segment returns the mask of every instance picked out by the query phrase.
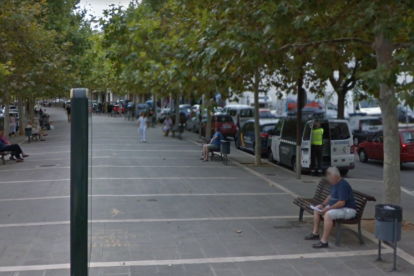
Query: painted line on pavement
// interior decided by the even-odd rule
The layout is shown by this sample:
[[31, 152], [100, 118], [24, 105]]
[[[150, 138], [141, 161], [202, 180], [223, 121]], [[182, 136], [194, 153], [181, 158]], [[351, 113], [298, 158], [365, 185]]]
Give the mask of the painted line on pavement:
[[401, 191], [411, 196], [414, 196], [414, 191], [411, 191], [403, 187], [401, 187]]
[[[98, 180], [227, 180], [246, 179], [246, 177], [144, 177], [128, 178], [124, 178], [121, 177], [117, 178], [92, 178], [93, 181]], [[45, 180], [34, 180], [12, 181], [8, 181], [0, 182], [0, 184], [6, 184], [23, 183], [46, 182], [50, 181], [55, 182], [70, 181], [70, 179], [47, 179]]]
[[[406, 261], [413, 265], [414, 265], [414, 256], [411, 255], [403, 250], [399, 247], [397, 247], [397, 255]], [[374, 234], [371, 233], [364, 229], [361, 229], [362, 231], [363, 236], [367, 238], [376, 244], [378, 243], [378, 239], [376, 238]], [[384, 249], [387, 250], [391, 252], [393, 252], [393, 248], [385, 243], [382, 243], [382, 246], [386, 248]], [[353, 231], [357, 232], [358, 230], [356, 226], [346, 225], [346, 227], [353, 229]], [[378, 251], [376, 249], [376, 251], [378, 255]]]
[[[180, 194], [121, 194], [117, 195], [111, 194], [105, 194], [89, 195], [89, 197], [120, 197], [118, 198], [125, 197], [165, 197], [174, 196], [181, 197], [188, 196], [192, 197], [205, 196], [264, 196], [281, 195], [285, 195], [288, 193], [215, 193], [217, 194], [211, 193], [182, 193]], [[70, 196], [50, 196], [46, 197], [42, 197], [20, 198], [14, 198], [0, 199], [0, 202], [23, 201], [39, 200], [56, 199], [61, 199], [70, 198]]]
[[[167, 160], [195, 160], [195, 158], [193, 157], [180, 157], [182, 158], [174, 157], [126, 157], [108, 156], [96, 156], [91, 158], [96, 159], [103, 159], [101, 158], [112, 159], [159, 159], [164, 161]], [[25, 162], [32, 162], [51, 161], [70, 160], [70, 158], [59, 158], [57, 159], [25, 159]], [[162, 159], [165, 158], [165, 160]]]
[[[124, 267], [145, 266], [169, 266], [186, 265], [209, 264], [232, 263], [257, 262], [264, 261], [310, 259], [333, 258], [340, 258], [377, 255], [377, 250], [359, 250], [361, 251], [329, 252], [310, 253], [298, 254], [276, 255], [254, 256], [232, 257], [208, 258], [181, 259], [163, 260], [152, 260], [130, 261], [106, 262], [94, 262], [90, 263], [90, 268]], [[35, 271], [52, 270], [69, 269], [70, 265], [68, 262], [64, 264], [32, 265], [24, 266], [10, 266], [0, 267], [0, 272], [12, 272]], [[388, 254], [393, 253], [388, 249], [382, 250], [383, 254]]]
[[353, 181], [358, 181], [373, 182], [381, 182], [382, 184], [383, 180], [376, 180], [362, 179], [358, 179], [345, 177], [346, 180]]
[[[200, 166], [202, 165], [196, 166], [160, 166], [146, 165], [138, 166], [140, 165], [134, 166], [130, 166], [124, 165], [126, 166], [110, 165], [92, 165], [94, 166], [89, 166], [89, 168], [119, 168], [123, 169], [130, 168], [192, 168], [213, 169], [235, 169], [238, 167], [232, 166]], [[42, 170], [61, 169], [70, 169], [70, 167], [68, 166], [58, 166], [56, 167], [39, 167], [29, 168], [15, 169], [11, 170], [9, 169], [5, 169], [3, 170], [9, 172], [22, 171]], [[2, 171], [1, 167], [0, 166], [0, 171]]]
[[[180, 222], [203, 221], [220, 221], [243, 220], [267, 220], [290, 219], [296, 219], [299, 217], [296, 215], [294, 216], [275, 216], [237, 217], [217, 217], [195, 218], [175, 218], [167, 219], [169, 218], [153, 219], [142, 219], [108, 220], [89, 220], [88, 223], [94, 223], [98, 224], [103, 223], [131, 223], [154, 222]], [[51, 222], [44, 222], [24, 223], [0, 224], [0, 228], [21, 227], [41, 226], [60, 225], [66, 225], [70, 224], [70, 221], [53, 221]], [[306, 218], [310, 218], [313, 216], [303, 216]]]
[[[200, 150], [155, 150], [151, 149], [141, 150], [131, 150], [133, 149], [128, 150], [116, 149], [93, 149], [92, 152], [112, 151], [117, 152], [181, 152], [179, 153], [186, 152], [195, 152], [200, 153]], [[70, 151], [59, 151], [55, 152], [31, 152], [30, 155], [39, 154], [45, 154], [64, 153], [70, 153]]]

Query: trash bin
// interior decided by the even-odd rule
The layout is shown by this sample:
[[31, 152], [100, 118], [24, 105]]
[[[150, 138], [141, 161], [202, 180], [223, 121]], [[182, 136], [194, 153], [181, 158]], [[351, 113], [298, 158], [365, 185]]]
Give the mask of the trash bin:
[[225, 140], [221, 140], [220, 145], [220, 151], [222, 156], [223, 162], [223, 164], [227, 165], [227, 155], [230, 154], [230, 142]]
[[[394, 205], [386, 204], [380, 204], [376, 205], [375, 214], [375, 235], [377, 239], [383, 241], [394, 242], [396, 237], [397, 241], [401, 241], [402, 221], [402, 207]], [[397, 232], [395, 234], [395, 228]]]
[[397, 242], [401, 240], [402, 222], [402, 207], [396, 205], [386, 204], [380, 204], [376, 205], [375, 212], [375, 237], [379, 240], [378, 249], [378, 256], [377, 261], [381, 261], [381, 241], [389, 242], [393, 242], [394, 255], [394, 259], [392, 271], [396, 271], [397, 269], [396, 265], [397, 255]]
[[32, 142], [31, 141], [32, 132], [32, 128], [25, 128], [25, 134], [27, 138], [28, 136], [28, 143]]
[[225, 140], [221, 140], [221, 154], [226, 154], [224, 155], [230, 154], [230, 142]]

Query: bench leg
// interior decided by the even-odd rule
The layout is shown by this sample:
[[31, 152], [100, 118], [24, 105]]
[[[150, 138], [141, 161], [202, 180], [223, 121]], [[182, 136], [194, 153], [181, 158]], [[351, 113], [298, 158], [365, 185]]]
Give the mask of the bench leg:
[[302, 222], [303, 220], [304, 209], [302, 208], [300, 208], [299, 217], [299, 221]]
[[211, 161], [213, 161], [214, 156], [214, 152], [212, 150], [211, 153], [211, 159], [210, 157]]
[[341, 224], [340, 222], [336, 222], [337, 227], [336, 238], [335, 245], [338, 246], [340, 245], [341, 235]]
[[3, 155], [2, 154], [1, 159], [4, 166], [5, 164], [5, 156]]
[[364, 241], [361, 229], [361, 221], [359, 221], [358, 226], [358, 237], [361, 245], [364, 245], [365, 244]]

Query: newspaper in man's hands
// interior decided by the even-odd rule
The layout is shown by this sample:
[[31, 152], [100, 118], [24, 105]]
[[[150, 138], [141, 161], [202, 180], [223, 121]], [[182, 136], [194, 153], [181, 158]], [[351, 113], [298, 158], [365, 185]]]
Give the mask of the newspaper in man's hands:
[[322, 212], [323, 210], [316, 207], [317, 206], [311, 205], [310, 204], [311, 209], [315, 210], [316, 208], [317, 211]]

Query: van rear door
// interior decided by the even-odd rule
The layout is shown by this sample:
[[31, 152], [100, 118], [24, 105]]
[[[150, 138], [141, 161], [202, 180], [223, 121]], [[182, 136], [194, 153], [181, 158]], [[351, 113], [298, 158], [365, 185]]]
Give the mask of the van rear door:
[[331, 150], [330, 148], [331, 156], [331, 166], [335, 166], [339, 168], [343, 167], [347, 167], [354, 166], [354, 146], [352, 142], [352, 138], [349, 125], [346, 121], [335, 120], [329, 122], [330, 136], [330, 140]]

